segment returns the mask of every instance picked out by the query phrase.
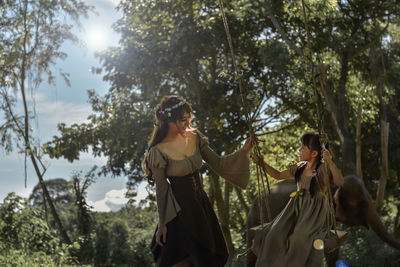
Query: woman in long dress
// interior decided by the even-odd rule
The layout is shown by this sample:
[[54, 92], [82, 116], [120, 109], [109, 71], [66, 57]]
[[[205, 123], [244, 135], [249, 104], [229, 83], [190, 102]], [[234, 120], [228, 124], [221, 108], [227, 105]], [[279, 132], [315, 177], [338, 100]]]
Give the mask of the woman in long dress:
[[228, 257], [227, 247], [215, 213], [203, 188], [199, 173], [203, 160], [207, 162], [216, 173], [236, 185], [245, 188], [249, 179], [249, 163], [248, 154], [252, 146], [252, 142], [249, 138], [243, 147], [232, 154], [220, 157], [209, 147], [207, 138], [196, 129], [191, 128], [192, 109], [190, 104], [179, 96], [165, 96], [155, 110], [156, 126], [149, 144], [149, 148], [144, 160], [144, 169], [151, 181], [155, 182], [156, 188], [156, 197], [159, 219], [158, 226], [152, 240], [151, 247], [156, 265], [160, 267], [179, 266], [201, 266], [214, 267], [224, 266]]
[[[270, 222], [262, 227], [256, 232], [252, 248], [257, 257], [256, 267], [295, 267], [322, 266], [323, 260], [323, 251], [314, 246], [314, 240], [322, 242], [330, 229], [328, 229], [328, 220], [333, 220], [332, 215], [329, 211], [329, 203], [326, 195], [331, 182], [338, 186], [342, 186], [344, 181], [341, 173], [332, 160], [328, 150], [323, 150], [320, 142], [318, 133], [305, 133], [301, 139], [300, 158], [300, 162], [296, 165], [284, 171], [278, 171], [266, 163], [261, 158], [254, 156], [255, 163], [261, 166], [265, 169], [267, 173], [278, 180], [291, 178], [295, 177], [297, 184], [297, 191], [291, 194], [291, 198], [282, 212], [278, 215]], [[328, 173], [326, 173], [325, 164], [327, 164], [328, 169]]]

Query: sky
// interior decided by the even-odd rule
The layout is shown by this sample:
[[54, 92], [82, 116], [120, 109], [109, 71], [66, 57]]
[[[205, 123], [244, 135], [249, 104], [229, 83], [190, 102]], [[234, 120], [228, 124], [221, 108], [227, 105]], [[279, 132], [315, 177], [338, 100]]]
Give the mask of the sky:
[[[51, 141], [53, 135], [58, 135], [57, 124], [63, 122], [68, 126], [72, 124], [85, 122], [87, 117], [91, 112], [91, 108], [86, 91], [93, 88], [98, 95], [103, 95], [107, 92], [109, 84], [102, 80], [102, 76], [90, 73], [90, 67], [101, 66], [94, 56], [94, 52], [103, 50], [110, 46], [118, 45], [119, 35], [112, 30], [111, 25], [121, 17], [121, 13], [115, 9], [119, 0], [86, 0], [86, 4], [95, 6], [98, 15], [90, 13], [88, 19], [81, 19], [82, 28], [75, 27], [74, 31], [82, 41], [86, 43], [85, 50], [67, 41], [61, 49], [69, 55], [65, 60], [57, 60], [53, 70], [56, 74], [56, 85], [42, 84], [29, 95], [29, 107], [35, 107], [37, 118], [31, 124], [38, 140], [42, 143]], [[0, 149], [0, 203], [6, 197], [9, 192], [14, 192], [18, 195], [28, 198], [34, 186], [38, 183], [38, 179], [28, 159], [27, 162], [27, 184], [25, 188], [24, 155], [14, 152], [7, 154]], [[128, 200], [124, 197], [126, 190], [126, 177], [100, 177], [88, 188], [88, 203], [97, 211], [105, 211], [116, 210], [122, 207]], [[93, 157], [90, 153], [82, 153], [79, 160], [71, 163], [63, 159], [51, 159], [45, 156], [44, 160], [47, 170], [44, 176], [45, 179], [63, 178], [69, 180], [74, 171], [89, 171], [93, 165], [103, 166], [106, 158]], [[70, 87], [67, 86], [63, 79], [58, 73], [59, 68], [70, 75]], [[138, 200], [146, 197], [146, 192], [142, 185], [139, 191]]]

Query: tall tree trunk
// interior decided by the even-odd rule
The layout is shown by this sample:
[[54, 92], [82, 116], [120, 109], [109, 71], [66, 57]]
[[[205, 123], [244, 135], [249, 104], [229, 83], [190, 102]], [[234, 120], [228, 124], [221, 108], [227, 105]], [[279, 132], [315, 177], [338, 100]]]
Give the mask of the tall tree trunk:
[[[228, 249], [230, 256], [232, 256], [234, 252], [234, 248], [230, 231], [229, 226], [229, 208], [226, 204], [223, 198], [221, 187], [219, 180], [219, 178], [216, 174], [212, 173], [210, 176], [211, 182], [211, 186], [213, 186], [213, 189], [215, 197], [215, 201], [217, 206], [217, 210], [219, 218], [222, 231], [225, 237]], [[225, 215], [228, 214], [228, 216]]]
[[[397, 214], [395, 219], [394, 230], [394, 234], [395, 238], [400, 240], [400, 205], [398, 205], [397, 208]], [[398, 171], [396, 175], [397, 177], [398, 186], [400, 186], [400, 171]]]
[[30, 141], [29, 122], [29, 115], [27, 103], [25, 90], [26, 68], [27, 43], [27, 39], [29, 32], [27, 28], [26, 22], [26, 18], [27, 6], [24, 6], [24, 12], [25, 33], [23, 50], [23, 56], [20, 69], [21, 76], [20, 77], [20, 85], [21, 93], [23, 101], [24, 113], [24, 133], [25, 149], [29, 155], [34, 168], [39, 180], [44, 196], [48, 203], [51, 212], [60, 232], [62, 238], [64, 242], [70, 244], [71, 242], [65, 230], [57, 213], [44, 181], [43, 176], [40, 170], [37, 162], [35, 156], [35, 149], [31, 145]]
[[[386, 186], [387, 182], [388, 172], [388, 126], [387, 121], [386, 106], [385, 102], [383, 98], [384, 92], [384, 86], [383, 79], [384, 81], [383, 60], [383, 55], [379, 48], [375, 48], [370, 50], [370, 66], [372, 79], [375, 83], [377, 96], [378, 97], [379, 105], [380, 126], [381, 130], [380, 134], [381, 152], [381, 173], [378, 187], [376, 197], [376, 203], [375, 203], [377, 212], [380, 213], [383, 203]], [[382, 62], [379, 60], [382, 59]]]
[[[21, 85], [21, 91], [24, 105], [25, 117], [25, 149], [27, 150], [34, 168], [39, 180], [44, 195], [44, 199], [47, 200], [50, 210], [55, 221], [62, 238], [64, 242], [70, 244], [71, 242], [66, 232], [58, 215], [54, 205], [47, 189], [47, 187], [44, 181], [43, 176], [40, 170], [35, 157], [34, 150], [31, 146], [29, 138], [29, 123], [27, 106], [25, 93], [24, 86], [24, 81], [22, 81]], [[23, 76], [24, 78], [24, 73]]]
[[356, 137], [356, 164], [357, 176], [362, 180], [363, 180], [362, 167], [361, 163], [362, 157], [361, 150], [362, 146], [361, 141], [361, 119], [362, 119], [361, 115], [362, 113], [361, 104], [359, 104], [357, 112], [357, 118]]
[[338, 103], [336, 106], [334, 99], [333, 91], [327, 79], [326, 69], [323, 64], [319, 64], [319, 77], [321, 90], [327, 105], [327, 109], [330, 115], [335, 130], [341, 142], [342, 162], [343, 162], [342, 169], [344, 175], [356, 173], [355, 152], [356, 147], [354, 139], [349, 130], [349, 121], [347, 109], [346, 92], [346, 86], [348, 74], [348, 65], [349, 63], [346, 54], [343, 54], [341, 62], [341, 72], [337, 94]]
[[[380, 213], [383, 203], [384, 196], [387, 183], [388, 173], [388, 141], [389, 127], [387, 121], [385, 102], [382, 96], [383, 94], [383, 84], [380, 80], [377, 85], [377, 90], [379, 101], [380, 124], [381, 130], [380, 138], [381, 142], [381, 174], [379, 182], [376, 199], [376, 208], [379, 214]], [[381, 78], [378, 79], [381, 80]]]
[[[211, 172], [210, 177], [210, 185], [211, 201], [216, 203], [220, 225], [225, 238], [230, 256], [234, 255], [234, 247], [230, 231], [229, 218], [229, 201], [231, 189], [232, 186], [225, 181], [225, 190], [224, 197], [221, 189], [221, 185], [219, 181], [219, 177], [215, 174]], [[196, 95], [197, 100], [196, 107], [201, 119], [201, 114], [207, 114], [203, 109], [201, 101], [202, 99], [202, 92], [207, 85], [204, 85], [200, 79], [199, 70], [199, 65], [198, 61], [193, 59], [190, 68], [190, 75], [187, 77], [188, 85], [192, 88]], [[195, 29], [193, 1], [191, 0], [187, 2], [190, 19], [193, 29]], [[193, 42], [188, 44], [190, 51], [194, 51], [190, 54], [194, 55], [197, 48]], [[211, 73], [213, 78], [217, 79], [215, 68]], [[199, 127], [203, 129], [205, 117], [200, 122]], [[215, 84], [215, 80], [212, 80], [207, 83], [211, 85]], [[214, 59], [210, 60], [214, 63]]]
[[338, 107], [340, 107], [338, 110], [338, 121], [341, 131], [343, 135], [342, 150], [342, 158], [343, 166], [342, 170], [344, 175], [356, 173], [355, 160], [355, 142], [350, 132], [349, 127], [348, 106], [346, 98], [346, 86], [348, 75], [349, 63], [347, 54], [343, 53], [341, 60], [341, 71], [338, 88]]
[[241, 190], [242, 189], [239, 189], [236, 185], [234, 188], [242, 207], [246, 214], [250, 213], [249, 212], [249, 206], [248, 206]]

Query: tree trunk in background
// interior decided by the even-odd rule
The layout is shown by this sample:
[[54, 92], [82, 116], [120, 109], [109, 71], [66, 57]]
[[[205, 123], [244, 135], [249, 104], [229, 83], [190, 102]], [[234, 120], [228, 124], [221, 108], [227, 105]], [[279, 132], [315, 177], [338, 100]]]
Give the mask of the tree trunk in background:
[[357, 112], [357, 118], [356, 137], [356, 164], [357, 176], [362, 180], [363, 180], [362, 167], [362, 163], [361, 165], [362, 160], [361, 147], [362, 149], [361, 138], [361, 126], [362, 116], [361, 118], [362, 113], [361, 104], [359, 104]]
[[342, 159], [341, 160], [343, 164], [341, 168], [344, 175], [352, 174], [356, 174], [356, 164], [355, 151], [356, 147], [354, 139], [349, 129], [349, 120], [346, 97], [346, 86], [348, 74], [349, 62], [345, 53], [341, 60], [341, 71], [338, 88], [337, 89], [337, 94], [338, 104], [335, 103], [335, 95], [333, 89], [328, 81], [325, 65], [320, 63], [318, 67], [319, 71], [320, 86], [323, 97], [326, 103], [326, 107], [330, 115], [335, 130], [340, 140], [341, 144]]
[[240, 202], [242, 206], [242, 207], [246, 214], [250, 213], [249, 212], [249, 206], [248, 206], [241, 190], [241, 189], [236, 186], [234, 188]]
[[28, 113], [25, 94], [24, 86], [24, 82], [22, 82], [22, 86], [21, 91], [23, 99], [24, 104], [25, 116], [25, 149], [27, 150], [34, 168], [39, 180], [39, 182], [42, 188], [44, 198], [48, 202], [51, 213], [63, 240], [66, 244], [71, 244], [71, 241], [66, 232], [56, 210], [53, 202], [50, 196], [43, 178], [43, 176], [40, 170], [34, 154], [35, 149], [32, 148], [30, 143], [29, 136], [29, 128]]
[[219, 220], [223, 234], [224, 234], [228, 249], [228, 250], [230, 257], [234, 254], [234, 248], [230, 231], [229, 226], [229, 208], [226, 204], [223, 198], [221, 187], [219, 180], [219, 178], [216, 174], [212, 173], [211, 175], [210, 173], [210, 184], [213, 188], [214, 195], [216, 204], [217, 205], [217, 209]]
[[[231, 191], [231, 185], [225, 184], [225, 191], [223, 195], [219, 178], [215, 173], [210, 173], [210, 184], [209, 195], [211, 203], [216, 205], [220, 225], [226, 241], [230, 258], [234, 255], [234, 248], [230, 231], [229, 218], [229, 200]], [[202, 96], [202, 91], [204, 91], [204, 84], [201, 82], [199, 72], [199, 62], [193, 59], [190, 69], [191, 74], [185, 79], [193, 90], [197, 99], [196, 107], [197, 107], [198, 114], [207, 114], [204, 110], [201, 102]], [[187, 1], [187, 6], [189, 11], [190, 21], [195, 29], [193, 0]], [[215, 84], [215, 79], [217, 79], [217, 75], [212, 63], [210, 71], [212, 79], [206, 82], [208, 86]], [[194, 51], [197, 49], [194, 43], [188, 44], [190, 50]], [[204, 130], [204, 117], [198, 125], [200, 129]], [[211, 63], [215, 61], [215, 59], [211, 59]], [[191, 53], [195, 55], [195, 52]]]
[[[398, 205], [397, 208], [397, 214], [394, 223], [394, 234], [395, 238], [400, 240], [400, 205]], [[400, 171], [398, 171], [396, 175], [397, 177], [398, 186], [400, 186]]]
[[342, 170], [344, 175], [356, 173], [355, 160], [355, 142], [354, 138], [351, 134], [349, 127], [348, 105], [346, 98], [346, 86], [348, 78], [349, 62], [346, 52], [344, 52], [341, 58], [341, 72], [337, 91], [338, 101], [338, 109], [337, 119], [343, 135], [342, 150], [342, 157], [343, 165]]
[[[388, 174], [388, 137], [389, 129], [387, 121], [386, 106], [383, 96], [384, 85], [383, 82], [383, 73], [382, 66], [379, 62], [378, 56], [371, 56], [371, 68], [372, 74], [375, 79], [377, 95], [379, 100], [379, 108], [380, 124], [381, 132], [380, 136], [381, 146], [381, 174], [378, 188], [376, 198], [376, 209], [378, 213], [380, 213], [383, 203], [386, 186], [387, 182]], [[378, 53], [374, 53], [375, 55]]]
[[[30, 30], [28, 21], [29, 17], [28, 12], [30, 12], [28, 4], [28, 1], [23, 1], [23, 6], [21, 6], [22, 20], [23, 25], [22, 40], [21, 63], [15, 68], [14, 79], [18, 82], [21, 92], [24, 116], [24, 122], [23, 124], [16, 120], [15, 121], [16, 126], [20, 129], [20, 136], [17, 137], [24, 140], [24, 145], [25, 155], [29, 155], [30, 159], [32, 163], [40, 183], [42, 190], [44, 199], [48, 202], [50, 211], [54, 219], [63, 241], [70, 244], [71, 242], [64, 228], [58, 215], [43, 178], [43, 172], [40, 170], [38, 162], [41, 163], [36, 151], [40, 150], [32, 144], [30, 134], [30, 127], [29, 123], [30, 117], [26, 95], [26, 80], [29, 73], [29, 68], [27, 65], [31, 56], [34, 51], [29, 41], [32, 36]], [[13, 116], [13, 111], [10, 106], [9, 111]], [[37, 46], [37, 42], [34, 42], [33, 47]], [[32, 50], [29, 50], [30, 46]]]

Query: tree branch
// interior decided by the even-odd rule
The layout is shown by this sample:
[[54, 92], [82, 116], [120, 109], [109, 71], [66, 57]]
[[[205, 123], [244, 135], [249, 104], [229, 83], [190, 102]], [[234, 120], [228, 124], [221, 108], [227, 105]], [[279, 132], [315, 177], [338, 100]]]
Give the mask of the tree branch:
[[304, 54], [302, 50], [298, 47], [291, 41], [286, 33], [282, 28], [277, 20], [274, 15], [271, 7], [267, 0], [265, 5], [267, 12], [269, 18], [275, 27], [276, 29], [283, 39], [291, 49], [292, 49], [300, 56], [304, 56]]
[[325, 65], [321, 63], [318, 67], [319, 69], [319, 77], [321, 90], [324, 98], [327, 104], [327, 109], [331, 117], [333, 124], [334, 127], [338, 135], [341, 142], [342, 144], [344, 141], [344, 136], [337, 119], [337, 112], [336, 107], [333, 100], [331, 90], [328, 91], [329, 85], [327, 81], [327, 75]]

